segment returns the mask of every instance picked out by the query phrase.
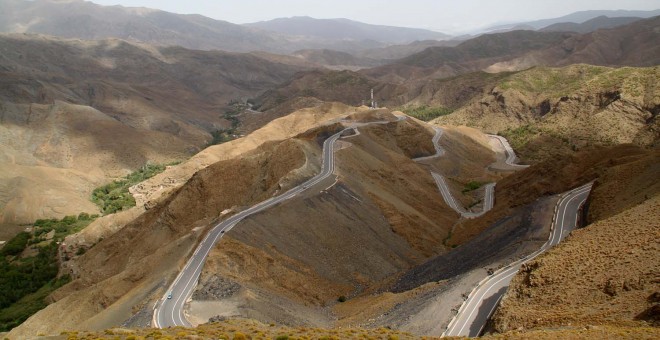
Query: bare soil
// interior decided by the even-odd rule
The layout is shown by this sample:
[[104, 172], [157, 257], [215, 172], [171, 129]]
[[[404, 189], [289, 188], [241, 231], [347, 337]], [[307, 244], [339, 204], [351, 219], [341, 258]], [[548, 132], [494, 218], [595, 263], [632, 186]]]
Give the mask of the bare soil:
[[[628, 334], [619, 332], [616, 327], [637, 327], [658, 326], [658, 274], [660, 270], [660, 236], [658, 228], [660, 196], [656, 181], [659, 158], [656, 149], [640, 153], [623, 155], [608, 162], [609, 166], [595, 183], [588, 201], [588, 225], [584, 228], [573, 231], [563, 243], [523, 267], [513, 280], [510, 288], [493, 318], [493, 330], [500, 332], [570, 327], [586, 327], [593, 329], [614, 328], [614, 334]], [[647, 334], [643, 328], [630, 334]]]

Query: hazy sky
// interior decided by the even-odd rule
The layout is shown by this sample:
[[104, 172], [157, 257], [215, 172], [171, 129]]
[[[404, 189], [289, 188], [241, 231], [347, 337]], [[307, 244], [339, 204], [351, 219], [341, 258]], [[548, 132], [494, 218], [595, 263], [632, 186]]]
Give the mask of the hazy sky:
[[606, 9], [649, 10], [660, 8], [660, 0], [476, 0], [186, 0], [91, 0], [95, 3], [105, 5], [121, 5], [129, 7], [149, 7], [177, 13], [188, 14], [194, 13], [234, 23], [245, 23], [294, 16], [309, 16], [317, 18], [337, 18], [341, 17], [373, 24], [433, 29], [449, 33], [459, 33], [498, 23], [504, 23], [557, 17], [581, 10]]

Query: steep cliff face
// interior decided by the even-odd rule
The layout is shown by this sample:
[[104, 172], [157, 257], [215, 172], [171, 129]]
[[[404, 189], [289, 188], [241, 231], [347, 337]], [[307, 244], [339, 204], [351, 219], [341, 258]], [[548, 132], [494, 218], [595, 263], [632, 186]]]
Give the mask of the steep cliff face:
[[524, 265], [514, 279], [493, 318], [492, 327], [497, 332], [564, 328], [578, 330], [585, 327], [644, 327], [650, 325], [658, 326], [658, 273], [660, 269], [660, 246], [657, 222], [660, 218], [660, 190], [653, 178], [657, 177], [660, 153], [656, 150], [618, 157], [597, 180], [587, 203], [589, 214], [586, 227], [573, 231], [565, 241], [537, 259]]

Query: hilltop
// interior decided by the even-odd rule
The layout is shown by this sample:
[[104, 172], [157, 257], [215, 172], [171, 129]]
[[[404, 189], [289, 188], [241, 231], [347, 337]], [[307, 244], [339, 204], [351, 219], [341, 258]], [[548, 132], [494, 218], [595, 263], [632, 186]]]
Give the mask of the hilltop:
[[[648, 337], [648, 326], [652, 327], [653, 334], [658, 334], [658, 305], [656, 281], [660, 256], [657, 234], [658, 208], [660, 204], [660, 188], [655, 178], [658, 172], [660, 156], [657, 150], [637, 151], [625, 150], [626, 161], [615, 163], [596, 181], [587, 203], [589, 209], [584, 228], [572, 232], [566, 241], [550, 251], [524, 266], [514, 279], [493, 318], [491, 326], [493, 331], [504, 332], [515, 330], [530, 332], [546, 329], [565, 329], [565, 336], [574, 337], [585, 329], [611, 332], [619, 336]], [[617, 327], [624, 328], [630, 327], [630, 331], [617, 330]]]

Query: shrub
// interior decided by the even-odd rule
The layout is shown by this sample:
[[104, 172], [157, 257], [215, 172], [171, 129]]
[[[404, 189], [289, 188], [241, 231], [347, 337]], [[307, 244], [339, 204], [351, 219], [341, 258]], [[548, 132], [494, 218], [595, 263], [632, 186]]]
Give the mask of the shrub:
[[127, 209], [136, 205], [135, 200], [128, 189], [132, 186], [156, 175], [164, 171], [167, 166], [162, 164], [147, 164], [140, 169], [128, 175], [123, 179], [114, 181], [101, 187], [95, 189], [92, 193], [92, 201], [97, 204], [105, 215], [110, 214]]
[[446, 115], [452, 113], [452, 110], [444, 107], [439, 107], [419, 106], [421, 107], [409, 108], [404, 108], [402, 111], [411, 116], [424, 121], [429, 121], [435, 118]]
[[29, 232], [21, 232], [15, 236], [10, 240], [6, 243], [0, 251], [0, 254], [4, 256], [10, 255], [14, 256], [20, 254], [26, 247], [31, 236]]
[[476, 181], [471, 181], [467, 183], [462, 191], [464, 193], [475, 190], [479, 188], [483, 185], [483, 183]]
[[247, 336], [244, 334], [240, 332], [235, 332], [233, 338], [235, 340], [247, 340]]
[[346, 301], [347, 299], [346, 297], [342, 295], [343, 296], [339, 296], [337, 300], [338, 302], [342, 303]]
[[0, 259], [0, 331], [7, 331], [17, 326], [30, 316], [46, 306], [45, 298], [54, 290], [69, 282], [69, 277], [56, 278], [58, 272], [57, 259], [57, 245], [54, 241], [48, 245], [40, 248], [38, 255], [9, 263], [4, 259]]

